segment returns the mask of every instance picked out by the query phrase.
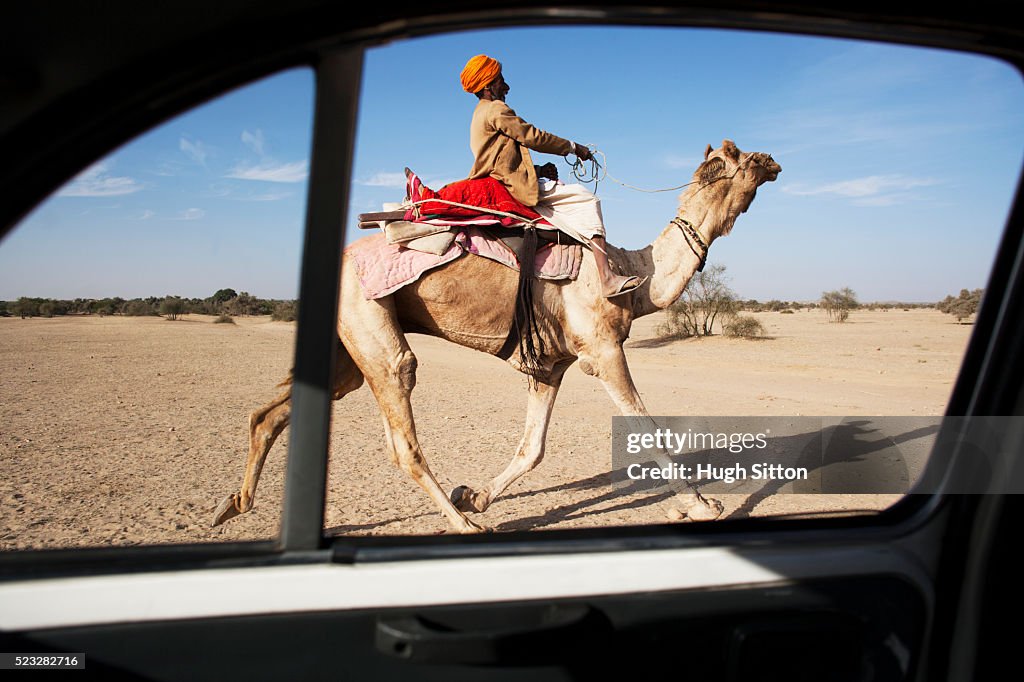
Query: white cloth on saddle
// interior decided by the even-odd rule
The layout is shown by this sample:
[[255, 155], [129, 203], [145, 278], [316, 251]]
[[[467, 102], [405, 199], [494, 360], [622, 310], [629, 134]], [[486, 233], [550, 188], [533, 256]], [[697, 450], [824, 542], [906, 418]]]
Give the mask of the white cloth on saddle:
[[589, 243], [593, 237], [605, 237], [605, 232], [599, 199], [586, 188], [578, 184], [566, 185], [550, 180], [542, 179], [540, 183], [540, 201], [534, 209], [561, 231], [584, 243]]

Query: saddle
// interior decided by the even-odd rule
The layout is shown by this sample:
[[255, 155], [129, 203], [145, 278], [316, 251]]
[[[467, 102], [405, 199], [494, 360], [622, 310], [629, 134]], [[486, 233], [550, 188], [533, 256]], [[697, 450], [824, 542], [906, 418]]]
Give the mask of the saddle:
[[440, 255], [447, 250], [455, 238], [454, 232], [468, 226], [475, 226], [483, 233], [502, 242], [515, 254], [519, 267], [519, 279], [514, 319], [504, 346], [498, 356], [508, 360], [517, 346], [521, 360], [521, 370], [531, 375], [540, 372], [543, 347], [537, 324], [533, 295], [534, 264], [538, 250], [553, 245], [581, 245], [578, 241], [556, 229], [534, 210], [517, 201], [499, 181], [491, 177], [455, 182], [435, 191], [425, 186], [411, 169], [406, 168], [406, 201], [399, 206], [380, 212], [363, 213], [358, 216], [359, 227], [364, 229], [381, 228], [390, 242]]
[[535, 233], [537, 242], [534, 252], [549, 245], [581, 245], [579, 241], [557, 230], [534, 210], [518, 202], [498, 180], [489, 177], [455, 182], [435, 191], [425, 186], [414, 172], [406, 168], [406, 197], [404, 203], [385, 205], [388, 210], [358, 214], [358, 224], [361, 229], [381, 229], [391, 244], [400, 243], [409, 248], [436, 254], [448, 247], [451, 242], [436, 239], [424, 240], [444, 232], [453, 232], [467, 225], [477, 225], [485, 235], [501, 241], [517, 256], [517, 260], [521, 265], [528, 254], [522, 252], [530, 232]]

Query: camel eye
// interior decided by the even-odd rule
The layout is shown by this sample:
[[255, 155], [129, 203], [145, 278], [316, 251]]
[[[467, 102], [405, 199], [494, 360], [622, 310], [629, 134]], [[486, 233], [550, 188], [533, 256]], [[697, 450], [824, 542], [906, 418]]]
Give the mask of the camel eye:
[[717, 179], [723, 175], [725, 170], [726, 164], [721, 158], [713, 158], [708, 160], [699, 168], [698, 173], [699, 178], [702, 184], [707, 184]]

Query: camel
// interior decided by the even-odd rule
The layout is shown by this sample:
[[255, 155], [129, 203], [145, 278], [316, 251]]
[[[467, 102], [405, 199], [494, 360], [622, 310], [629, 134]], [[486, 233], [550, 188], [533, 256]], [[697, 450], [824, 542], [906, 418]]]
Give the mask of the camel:
[[[782, 168], [767, 154], [742, 152], [728, 139], [717, 150], [708, 145], [703, 160], [680, 197], [677, 214], [651, 245], [633, 252], [609, 245], [608, 260], [617, 271], [648, 277], [645, 283], [627, 295], [605, 299], [593, 259], [585, 258], [576, 280], [557, 281], [533, 280], [533, 297], [537, 310], [537, 332], [542, 350], [539, 366], [526, 367], [517, 350], [507, 362], [530, 375], [525, 433], [509, 465], [481, 490], [460, 486], [447, 496], [431, 472], [417, 439], [410, 399], [416, 380], [417, 361], [406, 339], [406, 333], [426, 333], [496, 356], [505, 343], [513, 316], [518, 273], [499, 263], [468, 254], [430, 272], [415, 282], [382, 299], [366, 300], [347, 254], [343, 261], [339, 297], [338, 350], [332, 396], [335, 401], [367, 382], [381, 410], [387, 447], [392, 461], [426, 492], [457, 533], [472, 533], [487, 530], [467, 517], [467, 512], [484, 512], [510, 485], [539, 464], [544, 456], [547, 428], [561, 380], [569, 367], [578, 360], [581, 371], [600, 380], [622, 414], [634, 418], [640, 428], [654, 425], [632, 381], [623, 348], [634, 319], [661, 310], [677, 300], [693, 275], [706, 261], [708, 248], [716, 238], [729, 234], [738, 216], [747, 210], [761, 184], [775, 180]], [[214, 526], [252, 509], [258, 480], [269, 450], [290, 419], [290, 379], [285, 379], [283, 393], [249, 416], [249, 449], [241, 491], [227, 496], [214, 512]], [[687, 485], [676, 493], [676, 513], [694, 521], [712, 520], [721, 514], [724, 506]]]

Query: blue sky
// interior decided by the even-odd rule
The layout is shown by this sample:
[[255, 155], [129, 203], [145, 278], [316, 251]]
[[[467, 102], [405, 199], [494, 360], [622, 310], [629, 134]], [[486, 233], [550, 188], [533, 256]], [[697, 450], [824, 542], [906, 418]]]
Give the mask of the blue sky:
[[[851, 286], [862, 300], [935, 301], [962, 288], [984, 287], [1020, 169], [1024, 147], [1024, 89], [1019, 74], [999, 61], [926, 49], [781, 35], [689, 29], [548, 28], [473, 32], [399, 42], [370, 50], [366, 55], [350, 212], [352, 216], [402, 198], [402, 167], [411, 166], [433, 187], [464, 177], [472, 163], [467, 130], [475, 99], [460, 89], [457, 75], [468, 57], [485, 51], [503, 62], [511, 107], [536, 126], [603, 151], [612, 174], [630, 184], [657, 189], [684, 183], [701, 160], [705, 145], [732, 138], [742, 150], [770, 152], [784, 169], [778, 180], [764, 186], [731, 235], [714, 243], [709, 260], [727, 265], [732, 287], [742, 298], [816, 300], [824, 290]], [[225, 286], [266, 298], [295, 298], [309, 155], [314, 82], [311, 71], [301, 69], [262, 80], [177, 118], [99, 161], [59, 191], [0, 245], [0, 300], [26, 295], [63, 298], [178, 294], [204, 297]], [[643, 194], [604, 181], [599, 188], [609, 241], [637, 249], [652, 240], [674, 215], [677, 193]], [[536, 156], [537, 161], [556, 160], [564, 180], [570, 172], [564, 161]], [[362, 236], [351, 226], [347, 241]]]

